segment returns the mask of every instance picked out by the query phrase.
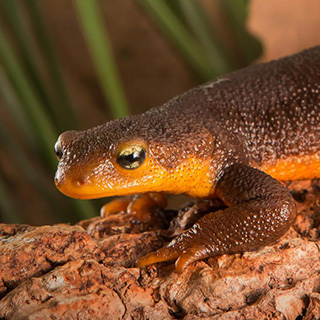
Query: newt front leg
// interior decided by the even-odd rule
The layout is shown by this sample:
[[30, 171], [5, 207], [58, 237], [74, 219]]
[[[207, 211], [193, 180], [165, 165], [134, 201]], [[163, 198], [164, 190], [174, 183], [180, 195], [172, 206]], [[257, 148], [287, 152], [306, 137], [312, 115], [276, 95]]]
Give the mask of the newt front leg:
[[158, 262], [176, 259], [176, 269], [179, 273], [189, 264], [200, 259], [226, 254], [230, 254], [257, 249], [273, 242], [286, 232], [295, 218], [296, 212], [296, 204], [289, 191], [282, 186], [279, 182], [260, 170], [241, 164], [235, 164], [226, 169], [225, 173], [217, 185], [216, 193], [229, 208], [208, 214], [202, 218], [189, 229], [174, 239], [164, 247], [139, 259], [138, 263], [139, 267]]
[[152, 211], [153, 208], [157, 206], [161, 208], [166, 207], [167, 203], [166, 197], [164, 193], [150, 193], [152, 192], [139, 195], [137, 195], [131, 198], [127, 197], [113, 200], [102, 207], [100, 213], [101, 217], [105, 218], [109, 215], [117, 213], [121, 211], [127, 212], [140, 222], [144, 222], [150, 220]]

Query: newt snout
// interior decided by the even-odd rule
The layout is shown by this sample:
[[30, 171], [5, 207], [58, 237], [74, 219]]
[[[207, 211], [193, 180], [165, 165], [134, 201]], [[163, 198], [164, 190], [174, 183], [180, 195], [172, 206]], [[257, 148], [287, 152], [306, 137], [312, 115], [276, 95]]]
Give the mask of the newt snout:
[[[85, 155], [87, 148], [81, 148], [81, 143], [83, 135], [83, 132], [73, 131], [67, 131], [60, 135], [54, 147], [55, 153], [59, 161], [58, 168], [54, 180], [57, 187], [62, 193], [72, 197], [78, 197], [77, 190], [78, 189], [91, 184], [90, 175], [83, 169], [88, 167]], [[80, 194], [78, 198], [81, 198]]]

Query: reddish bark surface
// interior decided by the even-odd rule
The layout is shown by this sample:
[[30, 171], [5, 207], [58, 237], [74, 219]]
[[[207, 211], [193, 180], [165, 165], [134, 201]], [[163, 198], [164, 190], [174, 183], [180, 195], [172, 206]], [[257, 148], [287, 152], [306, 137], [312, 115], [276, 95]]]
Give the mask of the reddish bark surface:
[[258, 251], [209, 259], [197, 262], [190, 266], [181, 274], [175, 273], [173, 263], [161, 263], [142, 269], [135, 268], [135, 261], [143, 255], [164, 245], [170, 238], [170, 234], [186, 227], [200, 215], [197, 209], [207, 211], [207, 206], [202, 204], [182, 211], [173, 219], [169, 228], [169, 221], [174, 214], [156, 209], [151, 221], [142, 224], [136, 223], [127, 213], [120, 213], [103, 219], [97, 218], [80, 222], [78, 226], [61, 225], [34, 227], [23, 225], [0, 225], [0, 319], [174, 319], [301, 319], [308, 320], [320, 318], [320, 228], [320, 183], [300, 182], [290, 186], [297, 201], [299, 213], [295, 225], [275, 245], [264, 247]]

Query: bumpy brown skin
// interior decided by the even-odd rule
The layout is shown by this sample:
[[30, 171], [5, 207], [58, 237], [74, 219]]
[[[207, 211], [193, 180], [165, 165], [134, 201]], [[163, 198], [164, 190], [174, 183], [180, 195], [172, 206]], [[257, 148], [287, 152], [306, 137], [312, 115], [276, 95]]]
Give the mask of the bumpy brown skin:
[[[156, 262], [177, 259], [176, 265], [178, 272], [193, 261], [207, 257], [256, 249], [274, 241], [286, 232], [295, 217], [295, 203], [289, 192], [276, 180], [269, 175], [286, 180], [320, 177], [320, 82], [320, 47], [315, 47], [290, 57], [251, 67], [232, 73], [215, 82], [194, 89], [160, 107], [152, 109], [144, 114], [117, 120], [84, 132], [67, 132], [60, 136], [58, 143], [62, 156], [56, 177], [56, 185], [68, 195], [85, 198], [85, 194], [75, 191], [78, 185], [80, 191], [83, 185], [98, 185], [102, 195], [128, 194], [136, 192], [163, 191], [175, 193], [188, 193], [193, 196], [208, 197], [219, 196], [229, 208], [205, 216], [191, 228], [176, 238], [165, 247], [140, 259], [137, 265], [142, 266]], [[147, 174], [128, 179], [118, 171], [112, 160], [119, 144], [123, 141], [138, 140], [147, 142], [150, 157], [162, 168], [166, 179], [172, 183], [157, 182], [160, 170], [153, 169]], [[195, 185], [189, 183], [184, 189], [178, 179], [183, 176], [184, 169], [191, 175]], [[192, 159], [200, 159], [204, 164], [187, 168]], [[68, 190], [62, 188], [65, 183], [72, 185]], [[92, 193], [86, 197], [99, 197], [98, 193]], [[288, 168], [288, 173], [282, 174], [283, 168]], [[195, 178], [204, 173], [200, 181]]]

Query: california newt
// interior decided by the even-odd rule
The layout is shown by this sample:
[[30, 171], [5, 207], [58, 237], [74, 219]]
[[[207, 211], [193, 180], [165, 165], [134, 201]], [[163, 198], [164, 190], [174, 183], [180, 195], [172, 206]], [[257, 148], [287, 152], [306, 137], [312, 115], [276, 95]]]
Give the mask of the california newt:
[[203, 258], [257, 249], [273, 242], [285, 233], [295, 219], [297, 205], [289, 192], [279, 181], [320, 178], [320, 46], [291, 56], [242, 69], [222, 77], [216, 81], [193, 89], [146, 113], [115, 120], [86, 131], [68, 131], [60, 135], [54, 148], [60, 163], [54, 180], [59, 190], [70, 197], [84, 199], [152, 192], [183, 193], [196, 198], [209, 198], [218, 197], [227, 205], [226, 209], [207, 214], [187, 230], [158, 251], [149, 254], [138, 261], [138, 267], [177, 258], [176, 267], [179, 271], [192, 262]]

